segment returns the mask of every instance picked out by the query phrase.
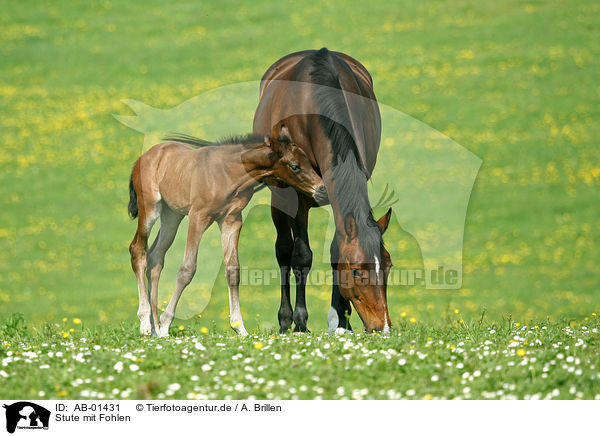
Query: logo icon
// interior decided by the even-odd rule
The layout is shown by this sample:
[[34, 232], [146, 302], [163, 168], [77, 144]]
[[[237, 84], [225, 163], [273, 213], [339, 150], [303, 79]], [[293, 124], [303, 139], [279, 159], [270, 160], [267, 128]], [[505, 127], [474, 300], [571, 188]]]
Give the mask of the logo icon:
[[31, 402], [21, 401], [23, 402], [17, 402], [10, 405], [2, 405], [6, 410], [6, 428], [9, 433], [14, 433], [17, 428], [22, 429], [48, 429], [50, 416], [51, 412], [43, 407]]

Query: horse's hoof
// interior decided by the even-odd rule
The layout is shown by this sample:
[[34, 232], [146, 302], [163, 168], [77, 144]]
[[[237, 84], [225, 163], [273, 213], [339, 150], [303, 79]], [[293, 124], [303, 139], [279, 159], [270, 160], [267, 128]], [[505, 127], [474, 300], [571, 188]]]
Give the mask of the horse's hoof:
[[339, 327], [335, 329], [334, 334], [337, 335], [342, 335], [348, 333], [352, 334], [352, 331], [346, 329], [341, 327]]

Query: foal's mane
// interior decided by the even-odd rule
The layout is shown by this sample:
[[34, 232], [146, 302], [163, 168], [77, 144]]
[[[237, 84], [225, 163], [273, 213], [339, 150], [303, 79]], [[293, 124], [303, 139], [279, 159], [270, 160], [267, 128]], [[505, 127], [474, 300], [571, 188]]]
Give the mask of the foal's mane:
[[[310, 73], [310, 79], [312, 83], [320, 85], [313, 92], [313, 97], [318, 106], [320, 123], [331, 144], [333, 155], [332, 177], [335, 183], [335, 193], [343, 219], [351, 213], [359, 230], [359, 242], [368, 257], [380, 256], [383, 243], [380, 230], [373, 216], [368, 196], [367, 185], [367, 171], [364, 167], [355, 141], [352, 135], [345, 126], [351, 126], [349, 109], [345, 100], [337, 69], [332, 58], [336, 55], [330, 52], [325, 47], [309, 56], [313, 67]], [[350, 73], [354, 74], [350, 68], [343, 59], [336, 57]], [[341, 120], [343, 124], [339, 123], [333, 120]]]
[[[162, 139], [166, 141], [173, 141], [187, 144], [199, 148], [211, 146], [215, 146], [237, 144], [248, 146], [253, 146], [264, 143], [264, 136], [257, 134], [233, 135], [226, 136], [221, 138], [216, 141], [209, 141], [185, 134], [173, 133], [169, 136]], [[258, 192], [267, 186], [264, 182], [260, 182], [254, 189], [254, 192]], [[284, 142], [289, 141], [289, 138], [279, 138], [279, 140]]]
[[198, 138], [190, 135], [178, 133], [173, 133], [162, 140], [180, 142], [200, 148], [210, 146], [215, 146], [236, 144], [245, 145], [257, 145], [264, 142], [264, 136], [256, 134], [232, 135], [226, 136], [214, 141], [210, 141]]

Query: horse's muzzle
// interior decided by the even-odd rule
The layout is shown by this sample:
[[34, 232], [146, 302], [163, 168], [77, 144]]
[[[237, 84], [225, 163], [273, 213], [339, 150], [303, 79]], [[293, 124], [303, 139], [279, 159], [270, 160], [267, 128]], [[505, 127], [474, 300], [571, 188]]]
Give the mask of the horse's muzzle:
[[313, 195], [314, 200], [318, 203], [316, 204], [322, 205], [327, 204], [329, 201], [327, 191], [325, 185], [321, 185], [317, 189]]

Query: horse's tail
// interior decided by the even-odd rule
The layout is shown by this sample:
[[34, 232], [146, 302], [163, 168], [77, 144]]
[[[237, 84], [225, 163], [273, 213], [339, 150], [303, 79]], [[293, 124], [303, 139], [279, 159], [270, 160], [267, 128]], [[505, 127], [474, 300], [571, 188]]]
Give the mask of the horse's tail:
[[133, 219], [137, 218], [139, 212], [138, 207], [137, 194], [134, 188], [133, 181], [133, 170], [129, 182], [129, 195], [130, 197], [128, 206], [128, 210], [129, 216]]

